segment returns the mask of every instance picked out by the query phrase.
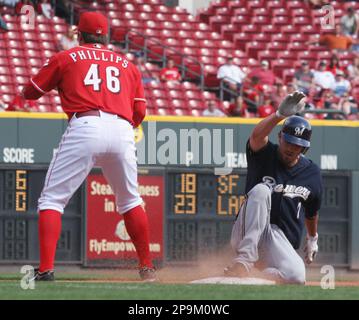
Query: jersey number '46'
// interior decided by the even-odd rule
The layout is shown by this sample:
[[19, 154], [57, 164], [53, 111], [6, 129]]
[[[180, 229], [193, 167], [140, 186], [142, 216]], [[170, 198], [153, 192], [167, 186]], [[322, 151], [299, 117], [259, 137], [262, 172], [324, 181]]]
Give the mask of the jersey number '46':
[[[117, 67], [109, 66], [108, 66], [105, 71], [106, 75], [106, 85], [108, 90], [113, 93], [119, 93], [121, 88], [119, 77], [120, 73], [120, 71]], [[84, 82], [85, 86], [92, 86], [94, 91], [100, 91], [100, 87], [102, 82], [101, 76], [100, 78], [99, 65], [97, 64], [91, 64], [91, 65], [85, 77]]]

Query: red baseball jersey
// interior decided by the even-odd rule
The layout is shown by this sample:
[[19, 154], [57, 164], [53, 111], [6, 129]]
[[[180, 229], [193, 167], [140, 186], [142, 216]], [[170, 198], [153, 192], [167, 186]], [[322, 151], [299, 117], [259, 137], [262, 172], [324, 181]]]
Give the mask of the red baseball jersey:
[[31, 84], [40, 92], [43, 94], [57, 87], [61, 101], [63, 110], [70, 117], [76, 112], [81, 112], [96, 109], [111, 113], [116, 114], [132, 123], [135, 105], [136, 100], [145, 102], [144, 91], [140, 73], [136, 66], [129, 61], [124, 56], [109, 50], [105, 46], [98, 44], [85, 44], [74, 48], [57, 53], [44, 65], [37, 75], [30, 80]]

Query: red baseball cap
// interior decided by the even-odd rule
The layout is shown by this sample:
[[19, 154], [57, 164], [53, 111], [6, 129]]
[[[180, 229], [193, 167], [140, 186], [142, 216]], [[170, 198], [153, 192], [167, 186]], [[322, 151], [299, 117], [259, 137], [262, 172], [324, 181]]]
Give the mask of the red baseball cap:
[[108, 23], [107, 19], [102, 13], [93, 11], [89, 11], [91, 12], [85, 12], [80, 15], [79, 23], [78, 26], [78, 30], [81, 32], [85, 32], [90, 34], [101, 35], [106, 35], [108, 32]]

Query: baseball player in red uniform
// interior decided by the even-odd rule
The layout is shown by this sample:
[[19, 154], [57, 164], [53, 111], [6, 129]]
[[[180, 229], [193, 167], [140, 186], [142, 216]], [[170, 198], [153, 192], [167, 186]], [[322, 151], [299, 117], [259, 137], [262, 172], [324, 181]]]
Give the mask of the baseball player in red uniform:
[[48, 60], [37, 75], [33, 77], [23, 91], [23, 96], [27, 99], [37, 99], [54, 88], [58, 90], [64, 112], [68, 115], [69, 125], [50, 164], [43, 189], [38, 202], [39, 220], [40, 266], [35, 271], [35, 280], [54, 280], [54, 261], [57, 242], [61, 231], [61, 216], [69, 200], [82, 183], [94, 165], [100, 166], [116, 197], [117, 211], [123, 215], [127, 231], [133, 242], [139, 258], [139, 272], [142, 279], [148, 281], [156, 280], [155, 271], [150, 258], [148, 217], [141, 206], [142, 200], [137, 189], [137, 168], [133, 127], [137, 127], [145, 117], [146, 107], [140, 71], [124, 56], [113, 52], [105, 48], [108, 41], [108, 25], [106, 17], [97, 12], [85, 12], [80, 17], [78, 28], [80, 46], [58, 53]]

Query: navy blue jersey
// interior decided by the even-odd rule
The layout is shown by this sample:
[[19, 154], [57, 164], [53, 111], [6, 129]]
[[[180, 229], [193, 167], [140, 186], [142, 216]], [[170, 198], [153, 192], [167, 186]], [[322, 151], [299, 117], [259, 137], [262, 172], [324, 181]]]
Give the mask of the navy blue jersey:
[[248, 140], [246, 149], [247, 156], [248, 168], [246, 186], [246, 194], [257, 184], [265, 181], [273, 185], [272, 202], [270, 217], [270, 222], [280, 227], [294, 248], [298, 249], [300, 245], [304, 228], [304, 217], [310, 218], [316, 215], [320, 208], [322, 192], [322, 180], [320, 170], [317, 165], [302, 155], [297, 164], [290, 168], [285, 167], [279, 159], [278, 149], [278, 145], [269, 142], [266, 146], [257, 152], [253, 152], [250, 148]]

